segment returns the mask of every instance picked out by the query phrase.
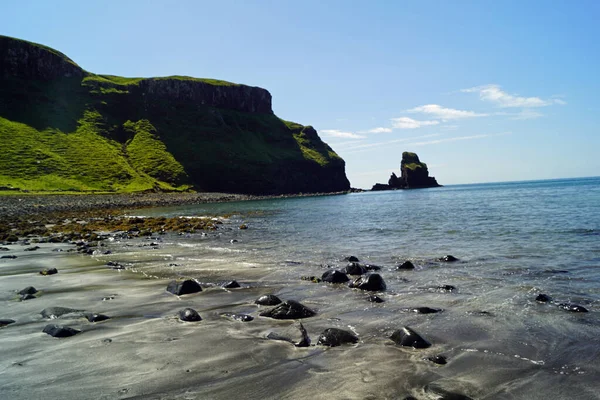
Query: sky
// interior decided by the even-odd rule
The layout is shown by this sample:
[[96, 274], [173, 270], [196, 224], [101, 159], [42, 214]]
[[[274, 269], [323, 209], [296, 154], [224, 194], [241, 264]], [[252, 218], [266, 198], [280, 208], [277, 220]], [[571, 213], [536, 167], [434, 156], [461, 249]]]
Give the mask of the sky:
[[399, 173], [402, 151], [416, 152], [441, 185], [594, 176], [600, 175], [600, 99], [600, 1], [399, 1], [290, 1], [286, 0], [262, 1], [148, 1], [63, 1], [1, 0], [0, 5], [0, 33], [50, 46], [66, 54], [83, 68], [94, 73], [136, 77], [179, 75], [219, 79], [265, 88], [272, 94], [274, 114], [284, 119], [315, 127], [321, 136], [346, 162], [346, 173], [353, 187], [369, 188], [376, 182], [386, 183], [392, 172]]

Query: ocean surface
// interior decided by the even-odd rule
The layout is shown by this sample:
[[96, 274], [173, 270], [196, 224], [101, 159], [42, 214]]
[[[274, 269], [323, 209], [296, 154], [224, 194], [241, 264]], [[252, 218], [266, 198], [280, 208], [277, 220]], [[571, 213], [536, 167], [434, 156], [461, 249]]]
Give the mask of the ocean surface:
[[[300, 354], [289, 343], [275, 345], [290, 347], [289, 352], [265, 357], [265, 375], [249, 372], [235, 383], [246, 387], [249, 397], [295, 398], [304, 394], [321, 398], [405, 398], [434, 399], [452, 393], [480, 399], [600, 399], [600, 361], [600, 178], [573, 179], [463, 185], [418, 190], [371, 192], [331, 196], [292, 198], [129, 211], [131, 215], [160, 216], [225, 216], [219, 230], [206, 234], [164, 235], [149, 239], [158, 245], [140, 248], [115, 241], [112, 256], [100, 256], [127, 264], [130, 271], [154, 278], [193, 277], [209, 286], [235, 278], [243, 287], [211, 309], [220, 312], [246, 312], [264, 321], [252, 301], [260, 294], [273, 293], [284, 299], [295, 299], [316, 310], [318, 316], [302, 320], [314, 344], [322, 329], [335, 327], [352, 331], [361, 339], [358, 344]], [[301, 276], [320, 276], [328, 269], [345, 268], [347, 256], [357, 256], [361, 263], [380, 266], [388, 290], [377, 293], [385, 302], [377, 304], [367, 301], [368, 293], [342, 286], [301, 280]], [[407, 325], [434, 344], [428, 349], [399, 348], [389, 338], [392, 332]], [[285, 360], [303, 360], [293, 375], [279, 371]], [[206, 396], [235, 395], [236, 388], [226, 384]], [[443, 310], [437, 314], [418, 314], [411, 309], [424, 306]], [[425, 358], [443, 354], [449, 363], [438, 366]], [[409, 259], [416, 269], [402, 272], [394, 267]], [[580, 305], [589, 313], [566, 311], [563, 304]], [[248, 334], [263, 342], [269, 328]], [[541, 292], [553, 299], [545, 304], [535, 300]], [[460, 259], [451, 263], [438, 260], [446, 254]], [[439, 289], [446, 285], [454, 286], [453, 290]]]

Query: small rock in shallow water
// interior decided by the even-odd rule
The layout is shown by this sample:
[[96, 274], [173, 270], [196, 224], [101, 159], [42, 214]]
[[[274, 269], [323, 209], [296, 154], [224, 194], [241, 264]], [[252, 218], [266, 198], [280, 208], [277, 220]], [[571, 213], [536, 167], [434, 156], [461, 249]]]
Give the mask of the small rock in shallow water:
[[15, 259], [18, 257], [15, 255], [3, 255], [5, 256], [1, 256], [0, 258], [3, 259]]
[[336, 328], [329, 328], [322, 332], [318, 339], [317, 344], [327, 346], [334, 347], [339, 346], [346, 343], [356, 343], [360, 340], [351, 332]]
[[357, 288], [362, 290], [373, 291], [386, 291], [386, 285], [382, 277], [378, 274], [370, 274], [365, 276], [361, 277], [350, 283], [349, 287], [353, 288]]
[[343, 283], [349, 281], [349, 280], [348, 276], [344, 273], [336, 270], [330, 270], [323, 273], [323, 274], [321, 278], [322, 281], [330, 283]]
[[85, 313], [84, 315], [89, 322], [98, 322], [110, 319], [111, 318], [107, 316], [102, 314], [89, 313]]
[[220, 286], [223, 288], [231, 289], [232, 288], [239, 288], [240, 286], [240, 285], [237, 281], [233, 280], [232, 281], [228, 281], [221, 284]]
[[38, 292], [39, 291], [32, 286], [29, 286], [25, 288], [18, 292], [18, 294], [23, 295], [30, 294], [30, 295], [34, 294]]
[[558, 307], [567, 311], [574, 312], [583, 312], [585, 313], [589, 311], [584, 307], [579, 305], [574, 304], [562, 303], [558, 305]]
[[47, 318], [52, 318], [50, 319], [58, 318], [64, 315], [69, 314], [76, 313], [80, 313], [83, 311], [64, 307], [48, 307], [41, 311], [41, 313], [42, 317]]
[[9, 325], [13, 323], [15, 323], [15, 321], [11, 319], [0, 319], [0, 327], [3, 327]]
[[198, 282], [194, 280], [187, 280], [179, 282], [174, 280], [169, 283], [166, 289], [169, 292], [176, 295], [182, 295], [195, 293], [203, 291]]
[[451, 292], [457, 289], [456, 288], [456, 287], [452, 285], [442, 285], [435, 288], [436, 291], [445, 292]]
[[359, 259], [357, 257], [353, 256], [349, 256], [344, 258], [344, 261], [351, 262], [359, 262]]
[[11, 249], [4, 247], [0, 247], [0, 251], [8, 251]]
[[350, 263], [345, 267], [344, 272], [349, 275], [362, 275], [366, 273], [367, 272], [366, 268], [365, 268], [358, 263]]
[[250, 315], [246, 314], [226, 313], [222, 313], [223, 316], [242, 322], [249, 322], [253, 320], [255, 318]]
[[45, 269], [39, 272], [39, 274], [46, 276], [51, 275], [58, 273], [58, 270], [55, 268], [51, 268], [49, 269]]
[[311, 341], [308, 335], [306, 330], [302, 324], [303, 323], [299, 323], [298, 329], [300, 330], [301, 336], [298, 342], [295, 342], [291, 337], [291, 335], [286, 334], [282, 334], [274, 332], [270, 332], [266, 337], [267, 339], [274, 340], [280, 340], [289, 342], [293, 344], [297, 347], [306, 347], [310, 346]]
[[368, 301], [376, 303], [383, 303], [384, 301], [383, 299], [378, 296], [374, 295], [371, 295], [367, 297]]
[[435, 309], [428, 307], [417, 307], [415, 308], [411, 308], [407, 310], [417, 313], [424, 314], [426, 314], [437, 313], [443, 311], [440, 309]]
[[60, 338], [73, 336], [81, 332], [81, 331], [68, 327], [52, 324], [48, 324], [43, 330], [43, 332], [51, 336]]
[[260, 313], [260, 316], [268, 317], [276, 319], [296, 319], [312, 317], [317, 313], [298, 302], [293, 300], [288, 300], [278, 305], [272, 309]]
[[406, 260], [408, 261], [403, 262], [403, 263], [396, 266], [396, 270], [411, 270], [415, 269], [415, 268], [414, 264], [410, 261]]
[[192, 322], [201, 321], [202, 319], [198, 313], [197, 312], [197, 311], [191, 308], [185, 308], [181, 310], [178, 313], [180, 320], [187, 322]]
[[433, 356], [430, 356], [425, 359], [439, 365], [443, 365], [447, 364], [447, 359], [445, 356], [441, 355], [437, 355]]
[[366, 264], [362, 266], [368, 271], [378, 271], [382, 269], [382, 267], [380, 266], [368, 264]]
[[462, 394], [454, 392], [449, 391], [440, 387], [436, 384], [428, 384], [425, 388], [425, 393], [430, 393], [434, 395], [437, 399], [442, 400], [472, 400], [472, 398]]
[[551, 297], [546, 294], [544, 294], [542, 293], [537, 296], [535, 300], [539, 302], [543, 302], [544, 303], [549, 302], [553, 299]]
[[402, 346], [418, 348], [427, 348], [431, 346], [431, 343], [430, 343], [409, 327], [404, 327], [401, 329], [396, 331], [392, 334], [391, 339], [397, 344]]
[[37, 297], [31, 294], [23, 294], [20, 298], [21, 302], [22, 301], [33, 299], [37, 299], [35, 298]]
[[263, 305], [270, 305], [268, 306], [280, 304], [282, 301], [277, 296], [273, 295], [263, 295], [258, 298], [255, 302], [256, 304]]
[[448, 262], [452, 262], [459, 261], [459, 259], [451, 255], [447, 255], [439, 259], [439, 261]]
[[24, 249], [24, 251], [35, 251], [39, 249], [41, 247], [37, 246], [33, 246], [35, 247], [32, 247]]

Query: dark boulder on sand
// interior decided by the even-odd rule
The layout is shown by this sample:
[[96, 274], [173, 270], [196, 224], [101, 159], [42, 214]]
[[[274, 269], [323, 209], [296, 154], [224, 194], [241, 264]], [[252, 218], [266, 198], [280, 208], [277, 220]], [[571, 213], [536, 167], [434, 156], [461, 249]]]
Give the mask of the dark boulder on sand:
[[293, 300], [288, 300], [278, 305], [272, 309], [260, 313], [260, 316], [268, 317], [276, 319], [294, 319], [307, 318], [316, 315], [314, 311], [310, 309], [298, 302]]
[[414, 264], [410, 261], [406, 260], [408, 261], [403, 262], [403, 263], [396, 266], [396, 270], [412, 270], [415, 268]]
[[237, 281], [233, 280], [232, 281], [228, 281], [221, 284], [220, 286], [223, 288], [231, 289], [232, 288], [239, 288], [241, 287], [239, 283]]
[[344, 273], [337, 270], [329, 270], [322, 274], [321, 280], [325, 282], [332, 283], [344, 283], [348, 281], [350, 281], [349, 280], [348, 276]]
[[175, 280], [168, 283], [166, 290], [169, 292], [176, 295], [182, 295], [195, 293], [203, 291], [198, 282], [194, 280], [176, 281]]
[[349, 287], [369, 291], [386, 291], [386, 285], [382, 277], [378, 274], [375, 273], [363, 276], [350, 283]]
[[83, 311], [81, 310], [74, 309], [63, 307], [48, 307], [41, 311], [41, 313], [42, 317], [51, 319], [58, 318], [64, 315], [76, 313], [80, 313]]
[[81, 331], [68, 327], [53, 324], [49, 324], [44, 327], [43, 332], [53, 337], [61, 338], [73, 336], [81, 332]]
[[348, 331], [336, 328], [329, 328], [322, 332], [318, 339], [317, 344], [327, 346], [334, 347], [339, 346], [343, 344], [350, 343], [357, 343], [360, 339], [352, 333]]
[[9, 325], [13, 323], [15, 323], [15, 321], [11, 319], [0, 319], [0, 327], [3, 327]]
[[255, 300], [255, 304], [262, 305], [268, 305], [270, 306], [280, 304], [282, 301], [277, 296], [273, 295], [264, 295], [259, 297], [259, 298]]
[[418, 348], [427, 348], [431, 346], [431, 343], [430, 343], [409, 327], [403, 327], [403, 328], [394, 332], [390, 338], [397, 344], [402, 346]]
[[55, 268], [48, 268], [50, 269], [45, 269], [39, 272], [40, 275], [48, 276], [49, 275], [57, 274], [58, 272], [59, 271]]
[[362, 275], [366, 273], [367, 269], [358, 263], [354, 262], [349, 264], [344, 268], [344, 272], [349, 275]]
[[195, 310], [191, 308], [185, 308], [181, 310], [178, 313], [180, 320], [187, 322], [192, 322], [201, 321], [202, 319], [196, 310]]
[[38, 292], [39, 291], [32, 286], [29, 286], [25, 288], [18, 292], [18, 294], [23, 295], [32, 295]]

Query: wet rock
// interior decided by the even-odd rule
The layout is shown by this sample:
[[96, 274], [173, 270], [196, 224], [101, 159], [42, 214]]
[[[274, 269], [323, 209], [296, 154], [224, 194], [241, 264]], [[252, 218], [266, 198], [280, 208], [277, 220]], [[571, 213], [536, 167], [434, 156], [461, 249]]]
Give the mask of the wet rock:
[[585, 313], [589, 311], [584, 307], [576, 304], [564, 303], [560, 303], [562, 304], [558, 304], [558, 307], [564, 310], [572, 312]]
[[355, 256], [349, 256], [344, 258], [344, 261], [351, 262], [359, 262], [359, 259]]
[[279, 304], [282, 302], [281, 299], [274, 295], [264, 295], [259, 297], [259, 298], [255, 300], [255, 303], [259, 305], [268, 305], [270, 306]]
[[50, 324], [45, 326], [43, 332], [51, 336], [60, 338], [73, 336], [81, 332], [81, 331], [69, 327], [51, 324]]
[[459, 261], [459, 259], [451, 255], [447, 255], [445, 256], [440, 258], [439, 261], [448, 262], [454, 262]]
[[220, 286], [223, 288], [231, 289], [233, 288], [237, 288], [241, 287], [239, 283], [237, 281], [233, 280], [232, 281], [228, 281], [221, 284]]
[[15, 259], [18, 257], [15, 255], [4, 255], [0, 257], [0, 259]]
[[18, 292], [18, 294], [23, 295], [28, 295], [26, 294], [32, 295], [38, 292], [39, 291], [32, 286], [29, 286], [25, 288]]
[[306, 330], [302, 324], [303, 323], [299, 323], [298, 329], [299, 329], [301, 336], [297, 342], [291, 338], [292, 334], [282, 334], [274, 332], [270, 332], [266, 337], [271, 340], [278, 340], [285, 341], [289, 342], [293, 344], [297, 347], [306, 347], [310, 346], [311, 341], [308, 335]]
[[414, 308], [406, 309], [408, 310], [417, 313], [424, 314], [428, 314], [437, 313], [443, 311], [440, 309], [436, 309], [428, 307], [418, 307]]
[[110, 319], [111, 318], [107, 316], [102, 314], [90, 313], [84, 313], [85, 318], [90, 322], [98, 322]]
[[425, 359], [439, 365], [446, 365], [447, 363], [447, 359], [445, 356], [441, 355], [437, 355], [433, 356], [430, 356]]
[[412, 270], [415, 268], [414, 264], [410, 261], [406, 260], [408, 261], [403, 262], [403, 263], [396, 266], [396, 270]]
[[0, 251], [8, 251], [11, 249], [4, 247], [0, 247]]
[[344, 272], [349, 275], [362, 275], [366, 273], [367, 272], [366, 268], [365, 268], [358, 263], [350, 263], [344, 268]]
[[434, 395], [437, 399], [442, 400], [473, 400], [472, 398], [462, 394], [454, 392], [452, 392], [442, 388], [435, 384], [430, 384], [425, 387], [425, 392]]
[[378, 271], [382, 269], [382, 267], [380, 266], [368, 264], [366, 264], [362, 266], [368, 271]]
[[310, 309], [298, 302], [293, 300], [288, 300], [278, 305], [272, 309], [260, 313], [260, 316], [268, 317], [276, 319], [294, 319], [307, 318], [316, 315], [314, 311]]
[[300, 279], [302, 280], [309, 281], [315, 283], [320, 283], [321, 281], [321, 279], [315, 276], [301, 276]]
[[323, 274], [321, 278], [322, 281], [330, 283], [343, 283], [349, 281], [349, 280], [348, 276], [344, 273], [336, 270], [330, 270], [323, 273]]
[[201, 321], [202, 319], [196, 310], [195, 310], [191, 308], [185, 308], [181, 310], [178, 313], [180, 320], [187, 322], [192, 322]]
[[244, 230], [248, 229], [248, 226], [245, 224], [241, 224], [239, 227], [240, 230]]
[[541, 293], [541, 294], [538, 295], [535, 300], [539, 302], [546, 303], [552, 301], [552, 299], [549, 295]]
[[452, 285], [441, 285], [434, 288], [436, 291], [443, 292], [451, 292], [456, 290], [456, 287]]
[[30, 247], [23, 250], [25, 251], [35, 251], [39, 249], [41, 247], [37, 246], [32, 246], [34, 247]]
[[392, 334], [391, 339], [397, 344], [402, 346], [418, 348], [427, 348], [431, 346], [431, 345], [427, 340], [423, 338], [417, 333], [409, 327], [404, 327], [401, 329], [396, 331]]
[[203, 291], [198, 282], [194, 280], [175, 281], [175, 280], [169, 283], [166, 290], [171, 293], [179, 296], [182, 295], [195, 293]]
[[40, 275], [48, 276], [49, 275], [57, 274], [58, 272], [59, 271], [55, 268], [48, 268], [50, 269], [45, 269], [39, 272]]
[[352, 333], [348, 331], [336, 328], [329, 328], [322, 332], [318, 339], [317, 344], [327, 346], [334, 347], [339, 346], [343, 344], [350, 343], [357, 343], [360, 339]]
[[15, 323], [15, 321], [11, 319], [0, 319], [0, 327], [3, 327], [9, 325], [13, 323]]
[[249, 322], [253, 320], [255, 318], [250, 315], [246, 314], [226, 313], [222, 313], [223, 316], [234, 319], [234, 320], [242, 322]]
[[23, 301], [28, 300], [34, 299], [37, 297], [31, 294], [23, 294], [20, 298], [19, 300]]
[[353, 288], [357, 288], [362, 290], [373, 291], [386, 291], [386, 285], [382, 277], [378, 274], [375, 273], [363, 276], [350, 283], [349, 287]]
[[374, 295], [369, 295], [367, 299], [370, 302], [379, 303], [383, 303], [384, 301], [383, 299], [378, 296]]
[[80, 313], [83, 311], [81, 310], [74, 309], [63, 307], [48, 307], [41, 311], [41, 313], [42, 317], [47, 318], [52, 318], [50, 319], [58, 318], [64, 315], [76, 313]]

